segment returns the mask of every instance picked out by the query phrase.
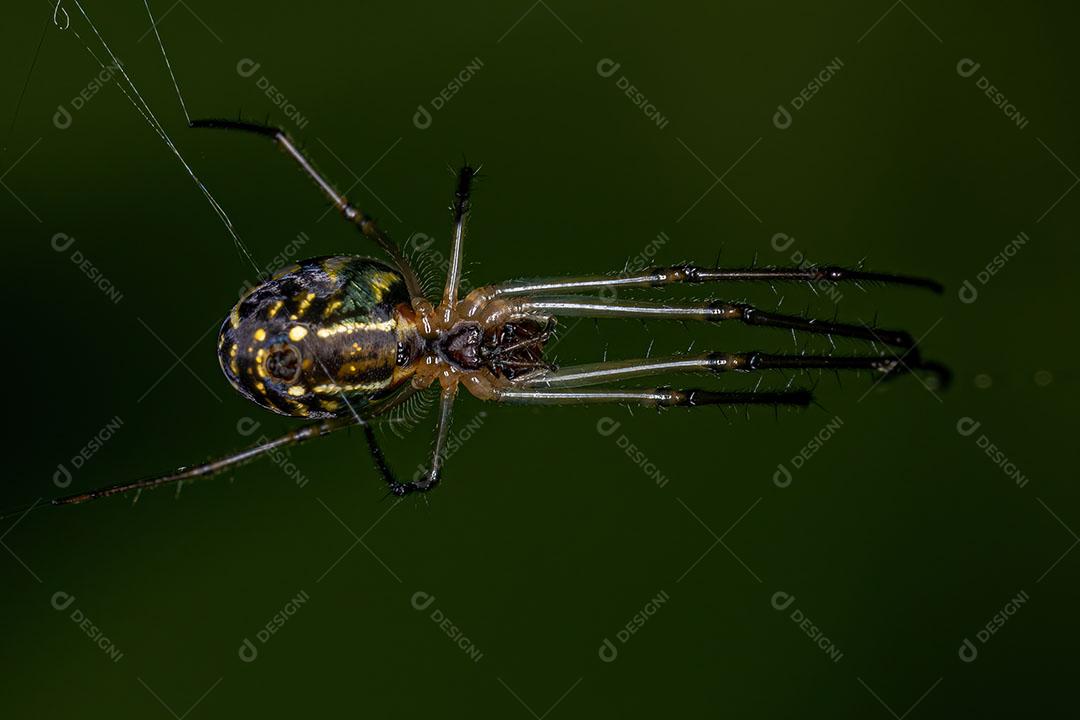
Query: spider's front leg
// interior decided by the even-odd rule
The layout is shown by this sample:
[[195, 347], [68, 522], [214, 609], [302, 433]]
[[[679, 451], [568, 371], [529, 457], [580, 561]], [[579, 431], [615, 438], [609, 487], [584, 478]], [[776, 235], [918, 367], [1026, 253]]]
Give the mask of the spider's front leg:
[[707, 268], [690, 264], [684, 264], [637, 271], [625, 271], [608, 275], [590, 275], [571, 277], [538, 278], [506, 282], [488, 288], [488, 298], [574, 292], [586, 292], [619, 288], [659, 288], [681, 284], [732, 283], [776, 283], [791, 282], [814, 283], [866, 283], [905, 286], [925, 289], [940, 294], [943, 290], [941, 284], [931, 279], [891, 273], [874, 272], [835, 266], [780, 267]]

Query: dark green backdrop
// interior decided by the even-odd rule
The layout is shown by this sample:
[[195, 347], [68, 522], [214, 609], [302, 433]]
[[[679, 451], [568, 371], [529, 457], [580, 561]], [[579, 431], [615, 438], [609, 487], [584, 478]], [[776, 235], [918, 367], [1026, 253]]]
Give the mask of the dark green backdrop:
[[[1075, 12], [1057, 3], [896, 2], [756, 3], [665, 2], [241, 3], [153, 0], [162, 38], [191, 116], [269, 117], [301, 140], [319, 166], [401, 241], [413, 240], [436, 264], [447, 249], [450, 173], [463, 156], [484, 165], [467, 251], [470, 281], [617, 269], [643, 255], [651, 262], [792, 263], [792, 257], [928, 275], [948, 284], [944, 296], [893, 288], [695, 288], [679, 297], [735, 297], [831, 317], [839, 291], [841, 317], [909, 328], [956, 376], [948, 392], [914, 376], [875, 386], [868, 377], [819, 378], [820, 407], [803, 412], [627, 411], [623, 408], [518, 409], [459, 402], [456, 428], [470, 436], [449, 460], [445, 484], [428, 497], [388, 501], [357, 434], [333, 437], [176, 494], [166, 491], [5, 519], [0, 556], [0, 703], [4, 717], [466, 716], [539, 717], [702, 715], [913, 717], [1040, 712], [1075, 704], [1080, 508], [1075, 482], [1075, 297], [1077, 178]], [[245, 416], [261, 423], [252, 438], [294, 426], [233, 394], [216, 366], [213, 331], [253, 272], [181, 164], [123, 94], [107, 53], [74, 0], [62, 0], [54, 26], [52, 0], [7, 7], [0, 32], [4, 64], [0, 206], [5, 243], [7, 465], [0, 504], [12, 507], [201, 460], [249, 442], [236, 428]], [[258, 138], [188, 131], [143, 3], [78, 0], [169, 136], [224, 209], [261, 267], [282, 253], [370, 252], [286, 160]], [[796, 349], [783, 331], [587, 322], [569, 328], [556, 352], [561, 362], [686, 349]], [[409, 475], [428, 452], [430, 414], [406, 439], [387, 442], [394, 463]]]

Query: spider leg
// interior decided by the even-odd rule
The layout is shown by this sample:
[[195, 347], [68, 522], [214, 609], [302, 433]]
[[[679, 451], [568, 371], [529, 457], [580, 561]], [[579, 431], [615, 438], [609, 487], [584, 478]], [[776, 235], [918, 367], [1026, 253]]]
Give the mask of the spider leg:
[[446, 452], [446, 445], [451, 425], [452, 411], [457, 390], [457, 385], [452, 385], [443, 389], [440, 398], [440, 407], [430, 465], [425, 475], [421, 480], [402, 482], [394, 480], [390, 482], [390, 492], [399, 497], [416, 492], [426, 492], [434, 488], [441, 481], [442, 468]]
[[819, 334], [842, 336], [907, 348], [913, 347], [914, 341], [908, 332], [900, 330], [879, 330], [866, 326], [826, 321], [764, 311], [748, 304], [717, 301], [689, 304], [661, 303], [615, 299], [564, 297], [551, 297], [544, 299], [523, 298], [507, 301], [493, 312], [488, 321], [521, 315], [598, 317], [685, 320], [718, 322], [736, 320], [749, 325], [781, 328]]
[[514, 296], [599, 290], [613, 288], [654, 288], [677, 284], [697, 284], [713, 282], [871, 282], [917, 287], [941, 293], [943, 289], [940, 283], [929, 279], [896, 274], [871, 272], [834, 266], [821, 266], [801, 268], [745, 268], [713, 269], [687, 264], [606, 275], [526, 279], [495, 285], [491, 290], [491, 297]]
[[575, 388], [642, 377], [676, 373], [698, 373], [749, 372], [769, 370], [801, 369], [865, 370], [884, 375], [897, 374], [924, 366], [915, 361], [905, 365], [900, 359], [888, 357], [853, 356], [789, 355], [768, 354], [754, 351], [741, 353], [727, 353], [717, 352], [689, 355], [583, 364], [551, 370], [542, 370], [524, 377], [515, 386], [523, 388]]
[[678, 390], [667, 388], [633, 389], [613, 389], [601, 388], [590, 390], [561, 389], [543, 390], [511, 387], [495, 389], [493, 399], [497, 402], [509, 404], [536, 405], [624, 404], [646, 407], [696, 407], [710, 405], [781, 405], [808, 406], [813, 399], [809, 390], [779, 391], [719, 392], [701, 389], [688, 389]]
[[379, 445], [375, 434], [374, 429], [370, 423], [364, 423], [362, 427], [368, 447], [374, 461], [376, 468], [389, 487], [393, 488], [400, 483], [386, 459]]
[[462, 272], [464, 240], [467, 222], [471, 208], [471, 188], [476, 172], [471, 166], [465, 165], [460, 169], [452, 207], [453, 219], [451, 252], [442, 304], [448, 313], [456, 305]]
[[381, 232], [372, 218], [350, 203], [345, 196], [337, 192], [333, 185], [316, 170], [312, 163], [296, 146], [283, 130], [272, 126], [251, 122], [220, 119], [199, 119], [190, 121], [190, 128], [200, 128], [232, 130], [251, 133], [271, 139], [292, 158], [347, 220], [357, 226], [362, 234], [377, 244], [392, 260], [404, 277], [410, 294], [416, 297], [422, 296], [421, 287], [418, 279], [398, 247]]
[[130, 482], [116, 484], [86, 492], [63, 497], [50, 501], [53, 506], [77, 504], [138, 490], [158, 487], [187, 480], [207, 478], [247, 463], [269, 453], [284, 447], [298, 444], [357, 423], [353, 417], [345, 416], [308, 424], [276, 438], [262, 442], [243, 450], [196, 466], [181, 468], [174, 472]]

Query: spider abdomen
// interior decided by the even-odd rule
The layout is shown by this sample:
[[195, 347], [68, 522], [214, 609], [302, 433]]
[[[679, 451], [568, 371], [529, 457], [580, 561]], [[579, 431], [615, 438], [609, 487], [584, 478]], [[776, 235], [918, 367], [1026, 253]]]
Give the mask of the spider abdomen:
[[329, 256], [309, 259], [285, 268], [244, 295], [223, 322], [219, 336], [218, 351], [221, 368], [235, 389], [255, 403], [280, 414], [317, 418], [340, 416], [390, 392], [408, 378], [407, 367], [400, 362], [404, 348], [414, 335], [409, 294], [401, 274], [380, 261], [354, 256]]

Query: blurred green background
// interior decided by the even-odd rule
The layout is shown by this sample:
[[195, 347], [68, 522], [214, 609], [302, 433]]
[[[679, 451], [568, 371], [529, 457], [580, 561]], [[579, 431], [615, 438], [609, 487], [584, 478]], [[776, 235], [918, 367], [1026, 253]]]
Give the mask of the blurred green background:
[[[549, 717], [699, 715], [916, 717], [1047, 713], [1074, 704], [1080, 511], [1073, 451], [1077, 394], [1075, 310], [1077, 175], [1075, 11], [1060, 4], [687, 2], [229, 3], [155, 0], [152, 8], [190, 115], [268, 118], [293, 133], [327, 174], [399, 240], [430, 254], [448, 251], [450, 172], [465, 157], [484, 166], [466, 252], [470, 281], [615, 270], [644, 254], [654, 261], [791, 264], [792, 257], [931, 276], [947, 284], [944, 296], [892, 288], [692, 288], [677, 297], [729, 297], [832, 317], [838, 292], [840, 317], [909, 329], [956, 374], [948, 392], [911, 377], [875, 386], [868, 377], [810, 377], [822, 406], [802, 412], [634, 411], [618, 408], [520, 409], [459, 402], [456, 429], [466, 434], [437, 492], [397, 504], [387, 499], [358, 434], [332, 436], [211, 482], [171, 490], [5, 519], [0, 557], [3, 717], [425, 716]], [[63, 0], [54, 26], [52, 0], [7, 8], [0, 35], [4, 58], [0, 211], [11, 256], [6, 264], [9, 448], [0, 506], [16, 506], [200, 461], [246, 444], [237, 422], [251, 417], [268, 436], [295, 426], [232, 393], [216, 364], [213, 332], [252, 273], [207, 201], [109, 73], [93, 86], [109, 56], [74, 0]], [[300, 255], [372, 252], [278, 151], [257, 137], [189, 131], [142, 2], [78, 1], [178, 149], [219, 202], [262, 267], [306, 233]], [[828, 350], [828, 343], [771, 330], [609, 322], [569, 324], [556, 351], [560, 362], [697, 349]], [[427, 460], [432, 416], [387, 449], [403, 475]], [[1027, 239], [985, 284], [978, 276], [1021, 232]], [[116, 289], [112, 300], [78, 265], [85, 260]], [[755, 378], [693, 379], [688, 385], [743, 386]], [[111, 434], [81, 467], [71, 458]], [[980, 447], [991, 442], [1004, 454], [1005, 468]], [[979, 294], [961, 302], [965, 279]]]

